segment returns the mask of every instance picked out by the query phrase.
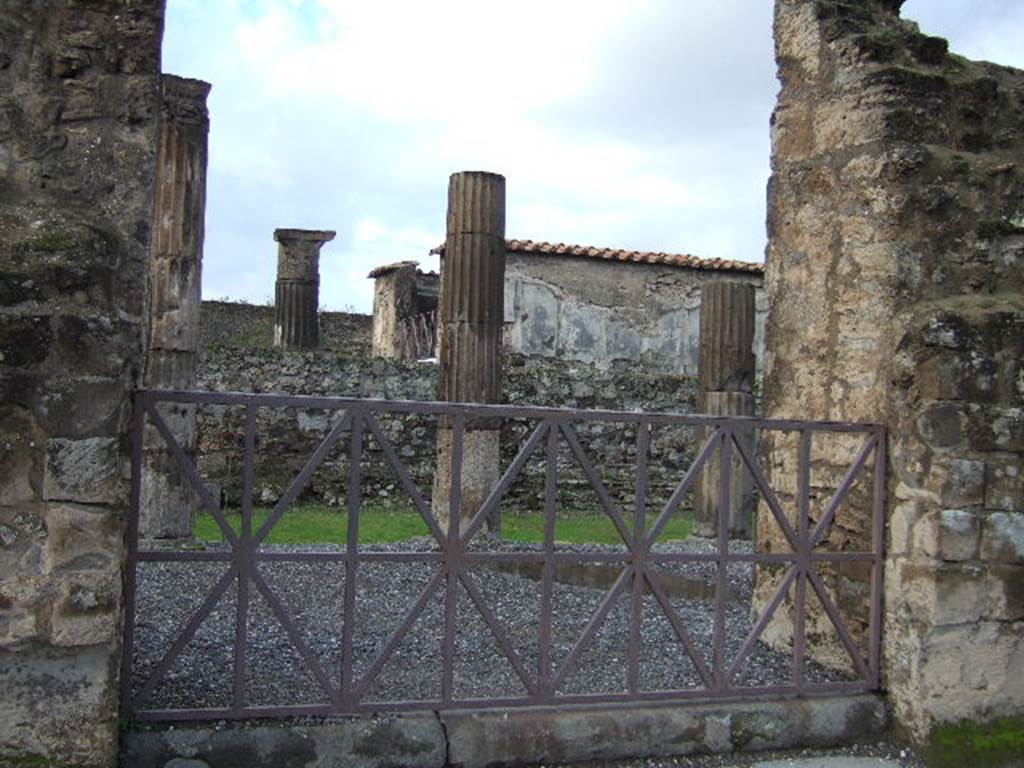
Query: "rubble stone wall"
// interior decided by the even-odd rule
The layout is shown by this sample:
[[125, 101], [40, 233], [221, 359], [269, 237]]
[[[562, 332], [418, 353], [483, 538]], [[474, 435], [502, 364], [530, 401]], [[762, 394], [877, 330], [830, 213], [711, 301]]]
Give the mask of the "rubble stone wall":
[[[776, 0], [776, 49], [782, 89], [774, 116], [766, 288], [771, 309], [766, 332], [764, 407], [765, 416], [885, 422], [890, 453], [885, 588], [884, 680], [899, 721], [916, 740], [926, 744], [939, 727], [1024, 713], [1024, 449], [1024, 72], [963, 59], [898, 16], [899, 0]], [[819, 506], [854, 458], [855, 443], [834, 442], [813, 452], [812, 491]], [[854, 493], [828, 543], [835, 549], [860, 549], [870, 542], [867, 495]], [[792, 510], [796, 451], [784, 440], [764, 446], [772, 481]], [[851, 569], [829, 575], [829, 586], [840, 604], [863, 605], [868, 576]], [[757, 538], [764, 549], [783, 549], [778, 529], [761, 513]], [[778, 574], [760, 571], [760, 604], [766, 602]], [[822, 627], [820, 611], [808, 618], [811, 629]], [[786, 634], [776, 621], [776, 640]]]
[[[437, 365], [349, 356], [329, 351], [212, 347], [201, 350], [197, 387], [212, 391], [233, 391], [428, 401], [437, 399]], [[597, 409], [693, 412], [696, 408], [696, 382], [693, 378], [632, 369], [606, 370], [592, 365], [511, 355], [506, 358], [502, 374], [505, 400], [511, 403]], [[257, 422], [256, 503], [266, 505], [277, 500], [334, 423], [324, 410], [261, 410]], [[241, 480], [241, 440], [244, 433], [244, 412], [239, 408], [201, 406], [196, 414], [201, 474], [218, 485], [228, 506], [238, 508]], [[580, 428], [581, 437], [613, 495], [626, 496], [635, 486], [635, 433], [618, 425], [602, 424]], [[408, 416], [382, 419], [382, 429], [426, 495], [436, 466], [436, 417]], [[651, 500], [666, 500], [692, 460], [695, 429], [655, 429], [651, 455]], [[346, 505], [347, 456], [342, 448], [334, 452], [314, 476], [299, 503]], [[387, 500], [403, 492], [375, 443], [368, 438], [362, 483], [368, 499]], [[597, 502], [566, 450], [560, 458], [562, 501], [570, 510], [597, 511]], [[510, 493], [516, 510], [539, 509], [544, 483], [542, 450]], [[508, 466], [533, 425], [525, 421], [506, 421], [501, 428], [502, 467]]]
[[147, 308], [146, 294], [161, 100], [159, 73], [164, 4], [158, 0], [54, 0], [53, 2], [0, 2], [0, 692], [0, 764], [114, 766], [117, 741], [117, 677], [121, 612], [121, 571], [126, 510], [131, 390], [141, 379]]

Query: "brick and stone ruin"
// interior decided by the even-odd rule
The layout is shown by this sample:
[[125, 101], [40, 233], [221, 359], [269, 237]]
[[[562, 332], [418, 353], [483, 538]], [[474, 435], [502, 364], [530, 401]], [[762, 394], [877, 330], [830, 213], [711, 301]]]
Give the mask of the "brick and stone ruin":
[[[475, 171], [452, 176], [441, 283], [403, 262], [376, 271], [376, 318], [318, 311], [319, 252], [334, 232], [279, 228], [275, 307], [251, 307], [211, 302], [200, 305], [206, 178], [208, 84], [161, 73], [162, 0], [14, 0], [0, 14], [0, 567], [0, 765], [117, 765], [127, 514], [131, 500], [132, 393], [139, 387], [473, 401], [879, 423], [887, 428], [884, 532], [871, 534], [873, 474], [852, 487], [819, 549], [837, 557], [818, 569], [832, 603], [850, 625], [853, 643], [881, 643], [882, 689], [894, 726], [928, 757], [995, 724], [1019, 736], [1024, 714], [1024, 71], [961, 58], [899, 16], [900, 0], [775, 0], [775, 39], [781, 89], [774, 119], [765, 269], [675, 256], [505, 239], [503, 177]], [[811, 487], [808, 516], [815, 523], [861, 448], [852, 438], [755, 434], [761, 464], [784, 509], [795, 510], [800, 481]], [[140, 534], [162, 546], [191, 541], [197, 501], [151, 427], [141, 437]], [[162, 404], [167, 428], [230, 505], [239, 499], [230, 462], [242, 434], [230, 413]], [[305, 459], [292, 446], [330, 428], [300, 411], [259, 423], [256, 497], [273, 502]], [[783, 553], [789, 545], [740, 463], [728, 471], [730, 544]], [[461, 495], [475, 504], [524, 437], [513, 425], [467, 422]], [[799, 616], [789, 593], [767, 623], [764, 641], [781, 654], [791, 653], [796, 623], [807, 625], [807, 660], [830, 670], [847, 665], [820, 601]], [[401, 457], [418, 472], [440, 465], [433, 500], [441, 518], [450, 495], [451, 422], [429, 430], [412, 419], [388, 425], [405, 436]], [[694, 437], [668, 436], [652, 445], [651, 493], [669, 492], [700, 446]], [[723, 749], [767, 738], [756, 723], [794, 723], [809, 701], [765, 703], [744, 735], [724, 725]], [[721, 736], [723, 716], [677, 709], [658, 728]], [[399, 337], [430, 316], [440, 341], [435, 365]], [[782, 570], [758, 566], [750, 619], [763, 617]], [[709, 533], [720, 486], [699, 484], [692, 503], [698, 532]], [[876, 639], [857, 618], [873, 590], [884, 593], [884, 628]], [[634, 443], [615, 435], [595, 435], [594, 456], [626, 456]], [[883, 583], [851, 554], [885, 543]], [[313, 478], [308, 493], [320, 503], [337, 504], [331, 479]], [[364, 745], [401, 742], [385, 717]], [[520, 503], [536, 503], [544, 477], [526, 475]], [[364, 488], [380, 497], [395, 490], [387, 478], [369, 473]], [[623, 472], [611, 457], [602, 464], [612, 494]], [[161, 752], [160, 766], [191, 762], [194, 753]]]
[[[763, 328], [767, 305], [763, 291], [763, 264], [673, 254], [510, 239], [505, 242], [505, 263], [503, 349], [537, 359], [574, 360], [604, 368], [640, 365], [652, 371], [690, 376], [698, 374], [701, 288], [707, 282], [737, 282], [755, 287], [754, 349], [758, 367], [763, 356]], [[438, 274], [419, 271], [417, 262], [408, 261], [378, 267], [368, 275], [375, 280], [374, 319], [374, 355], [414, 360], [422, 345], [408, 343], [425, 325], [423, 315], [435, 309], [440, 280]], [[444, 256], [444, 245], [431, 250], [431, 254]]]

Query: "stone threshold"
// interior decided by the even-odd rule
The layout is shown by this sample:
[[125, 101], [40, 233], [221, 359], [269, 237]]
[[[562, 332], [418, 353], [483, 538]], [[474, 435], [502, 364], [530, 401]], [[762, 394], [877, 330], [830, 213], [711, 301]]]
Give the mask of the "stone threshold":
[[876, 694], [861, 695], [695, 704], [689, 703], [447, 711], [333, 718], [329, 720], [175, 725], [151, 730], [129, 730], [121, 733], [121, 767], [126, 768], [325, 768], [342, 765], [358, 768], [404, 767], [424, 768], [505, 766], [707, 754], [839, 746], [885, 733], [889, 721], [884, 699]]

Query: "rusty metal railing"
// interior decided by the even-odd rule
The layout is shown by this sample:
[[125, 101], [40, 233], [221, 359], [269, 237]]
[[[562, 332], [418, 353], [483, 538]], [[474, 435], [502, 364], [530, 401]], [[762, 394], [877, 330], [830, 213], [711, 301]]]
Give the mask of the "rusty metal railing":
[[[190, 720], [344, 714], [386, 710], [472, 708], [797, 695], [873, 690], [879, 688], [886, 438], [881, 425], [669, 414], [273, 395], [140, 390], [135, 398], [131, 517], [129, 522], [122, 701], [127, 716], [140, 721]], [[381, 415], [416, 414], [448, 417], [454, 427], [450, 519], [460, 520], [463, 441], [467, 417], [527, 419], [537, 423], [475, 517], [462, 526], [441, 524], [381, 427]], [[662, 552], [654, 544], [714, 455], [719, 467], [730, 467], [737, 455], [790, 548], [786, 551], [739, 552], [729, 545], [730, 480], [726, 471], [719, 480], [719, 525], [713, 553]], [[227, 546], [208, 550], [140, 547], [139, 512], [147, 424], [155, 429], [222, 533]], [[133, 669], [138, 569], [145, 563], [218, 563], [226, 567], [154, 668], [141, 680]], [[158, 408], [161, 403], [239, 407], [245, 411], [240, 532], [236, 533]], [[231, 705], [175, 709], [147, 706], [148, 699], [231, 585], [236, 588]], [[303, 638], [288, 610], [256, 565], [268, 561], [342, 564], [345, 574], [339, 670], [328, 670]], [[288, 408], [333, 411], [338, 419], [257, 530], [253, 520], [258, 410]], [[268, 535], [296, 499], [326, 456], [347, 440], [348, 526], [344, 552], [292, 552], [263, 549]], [[374, 439], [433, 538], [436, 551], [364, 551], [359, 547], [361, 462], [367, 439]], [[251, 640], [247, 612], [254, 593], [266, 601], [326, 702], [249, 704], [246, 693], [246, 649]], [[353, 636], [357, 606], [356, 575], [368, 563], [424, 563], [433, 573], [371, 664], [361, 671], [353, 668]], [[441, 695], [417, 700], [366, 701], [367, 691], [435, 594], [444, 594]], [[521, 696], [461, 700], [453, 690], [452, 671], [460, 625], [454, 594], [461, 584], [527, 693]], [[530, 669], [476, 585], [470, 567], [509, 562], [541, 563], [536, 665]], [[537, 552], [487, 551], [469, 547], [526, 464], [539, 451], [548, 472], [543, 501], [544, 544]], [[555, 544], [559, 448], [567, 446], [622, 540], [622, 551], [596, 552], [560, 551]], [[553, 582], [555, 569], [563, 564], [601, 561], [623, 568], [578, 639], [557, 664], [552, 656]], [[630, 620], [625, 691], [580, 694], [563, 691], [568, 675], [620, 597], [629, 600]], [[640, 686], [639, 636], [644, 593], [653, 598], [700, 679], [696, 687], [647, 691]], [[636, 430], [636, 495], [631, 516], [610, 497], [580, 438], [577, 426], [594, 422], [628, 424]], [[728, 566], [739, 563], [772, 565], [784, 571], [775, 591], [736, 654], [729, 658], [725, 645]], [[701, 429], [706, 438], [666, 504], [648, 521], [648, 460], [652, 428], [683, 425]], [[676, 613], [657, 566], [704, 563], [717, 568], [710, 655], [697, 648], [692, 630]], [[794, 595], [793, 678], [784, 684], [741, 686], [734, 683], [779, 606], [791, 591]], [[813, 683], [803, 675], [808, 655], [806, 627], [808, 588], [815, 593], [848, 656], [854, 679]], [[864, 436], [856, 457], [815, 525], [811, 520], [811, 445], [817, 435]], [[758, 463], [750, 435], [775, 430], [799, 435], [794, 526]], [[870, 567], [870, 604], [865, 607], [867, 650], [862, 652], [816, 569], [857, 563]], [[854, 552], [818, 550], [864, 467], [872, 467], [870, 550]]]

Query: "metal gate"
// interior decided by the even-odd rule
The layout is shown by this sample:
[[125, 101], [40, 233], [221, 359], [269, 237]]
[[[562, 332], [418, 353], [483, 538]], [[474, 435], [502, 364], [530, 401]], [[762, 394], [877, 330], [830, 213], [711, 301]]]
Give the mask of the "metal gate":
[[[799, 695], [874, 690], [879, 684], [886, 434], [879, 425], [504, 406], [266, 395], [142, 390], [136, 396], [121, 701], [127, 717], [140, 721], [190, 720], [344, 714], [389, 710], [471, 708]], [[381, 426], [381, 418], [396, 414], [421, 414], [451, 420], [453, 438], [451, 520], [460, 520], [460, 483], [467, 419], [528, 419], [532, 430], [476, 515], [464, 526], [443, 526]], [[747, 469], [760, 496], [762, 514], [771, 516], [788, 545], [787, 551], [740, 551], [730, 545], [728, 527], [731, 489], [727, 471], [719, 474], [719, 534], [707, 552], [664, 552], [655, 543], [707, 466], [730, 467], [735, 462]], [[151, 442], [157, 433], [222, 532], [226, 546], [204, 550], [140, 546], [139, 523], [146, 430]], [[237, 533], [157, 407], [162, 404], [235, 407], [244, 410], [240, 527]], [[158, 662], [142, 674], [135, 668], [139, 571], [158, 563], [219, 564], [224, 568]], [[333, 425], [259, 528], [253, 522], [258, 412], [264, 409], [321, 409], [334, 417]], [[262, 563], [333, 563], [345, 572], [338, 669], [328, 668], [303, 636], [290, 611], [261, 570]], [[264, 542], [330, 452], [346, 448], [348, 497], [347, 542], [340, 551], [279, 551]], [[169, 707], [149, 700], [229, 589], [235, 596], [226, 703], [217, 706]], [[376, 443], [433, 538], [429, 550], [367, 551], [360, 547], [361, 458], [368, 439]], [[382, 563], [420, 563], [430, 574], [403, 618], [367, 665], [354, 667], [359, 569]], [[265, 601], [316, 686], [319, 703], [248, 701], [246, 682], [265, 670], [247, 668], [247, 647], [255, 641], [250, 609], [253, 598]], [[431, 600], [443, 601], [443, 634], [440, 639], [439, 696], [368, 700], [370, 688]], [[527, 551], [482, 551], [471, 546], [487, 520], [534, 455], [544, 461], [544, 544]], [[563, 551], [555, 545], [559, 450], [571, 454], [622, 540], [616, 551]], [[453, 681], [459, 636], [468, 617], [458, 611], [457, 589], [490, 631], [494, 647], [511, 666], [524, 694], [460, 698]], [[569, 564], [599, 562], [622, 569], [571, 647], [555, 656], [552, 634], [556, 570]], [[473, 568], [529, 564], [539, 571], [539, 605], [528, 657], [482, 593]], [[596, 422], [630, 425], [635, 432], [635, 505], [626, 511], [612, 498], [580, 437], [580, 426]], [[624, 690], [573, 694], [564, 684], [619, 601], [629, 609], [624, 657], [606, 662], [624, 666]], [[669, 426], [697, 429], [704, 438], [667, 502], [655, 511], [647, 509], [651, 430]], [[728, 651], [726, 639], [729, 568], [742, 564], [776, 568], [777, 586], [737, 651]], [[694, 685], [660, 690], [644, 690], [641, 629], [653, 610], [671, 629], [671, 635], [695, 673]], [[784, 683], [739, 686], [736, 681], [784, 601], [792, 612], [792, 673]], [[665, 567], [699, 564], [714, 571], [714, 603], [708, 613], [710, 649], [680, 616], [664, 583]], [[814, 524], [811, 519], [811, 452], [814, 439], [837, 434], [860, 442], [855, 459]], [[827, 551], [820, 548], [838, 511], [867, 467], [870, 472], [871, 546], [863, 551]], [[809, 656], [807, 622], [808, 593], [813, 593], [847, 655], [850, 673], [844, 679], [816, 682], [805, 677]], [[797, 444], [795, 509], [789, 516], [758, 462], [751, 436], [775, 431], [793, 434]], [[859, 639], [844, 619], [818, 569], [856, 563], [870, 570]]]

